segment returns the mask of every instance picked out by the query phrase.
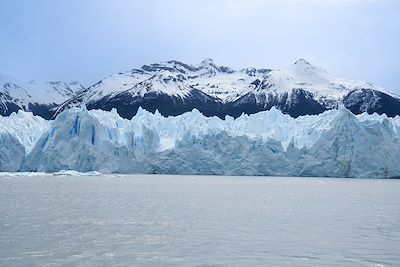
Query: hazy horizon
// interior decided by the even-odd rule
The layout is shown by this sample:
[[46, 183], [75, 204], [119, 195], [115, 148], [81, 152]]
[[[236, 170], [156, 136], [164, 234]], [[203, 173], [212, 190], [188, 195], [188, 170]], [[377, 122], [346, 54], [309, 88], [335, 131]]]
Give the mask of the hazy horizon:
[[0, 58], [0, 73], [22, 80], [76, 80], [88, 87], [108, 75], [129, 70], [147, 64], [171, 60], [176, 60], [196, 65], [206, 58], [211, 58], [218, 64], [240, 69], [249, 67], [278, 69], [303, 58], [339, 77], [366, 81], [400, 93], [400, 65], [399, 58], [400, 37], [400, 2], [393, 0], [332, 0], [328, 1], [306, 0], [248, 0], [190, 1], [170, 0], [138, 1], [118, 0], [114, 2], [89, 0], [50, 1], [4, 0], [0, 4], [4, 14], [0, 18], [1, 27]]

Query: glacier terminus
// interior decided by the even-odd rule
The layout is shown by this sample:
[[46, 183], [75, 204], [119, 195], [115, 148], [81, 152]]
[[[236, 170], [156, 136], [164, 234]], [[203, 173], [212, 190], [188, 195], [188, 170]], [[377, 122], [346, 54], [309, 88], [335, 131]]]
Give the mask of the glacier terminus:
[[63, 170], [74, 170], [83, 172], [96, 171], [103, 173], [182, 174], [256, 175], [391, 178], [400, 176], [400, 167], [398, 160], [400, 153], [400, 117], [389, 118], [385, 115], [371, 114], [355, 115], [344, 107], [338, 109], [326, 111], [318, 115], [310, 115], [294, 118], [274, 108], [251, 115], [244, 114], [237, 118], [226, 116], [224, 120], [217, 117], [206, 117], [196, 110], [177, 116], [164, 117], [158, 111], [154, 114], [140, 108], [135, 116], [131, 119], [122, 118], [116, 111], [90, 110], [83, 108], [73, 108], [65, 110], [52, 121], [48, 121], [29, 112], [20, 111], [8, 117], [0, 117], [0, 171], [26, 171], [55, 172]]

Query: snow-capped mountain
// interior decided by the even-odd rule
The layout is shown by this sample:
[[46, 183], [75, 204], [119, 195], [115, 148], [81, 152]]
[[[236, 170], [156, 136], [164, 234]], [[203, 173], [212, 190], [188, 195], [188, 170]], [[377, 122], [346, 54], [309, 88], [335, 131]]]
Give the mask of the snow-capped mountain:
[[91, 110], [72, 108], [61, 113], [55, 120], [48, 121], [23, 111], [0, 119], [0, 171], [35, 171], [56, 172], [61, 170], [98, 171], [105, 173], [215, 174], [232, 175], [260, 175], [311, 176], [381, 178], [400, 177], [400, 167], [398, 160], [400, 153], [400, 117], [389, 118], [385, 115], [369, 114], [354, 115], [342, 106], [337, 110], [331, 110], [315, 116], [303, 116], [295, 119], [274, 108], [251, 115], [243, 115], [235, 119], [228, 117], [223, 120], [216, 117], [206, 117], [196, 110], [177, 116], [164, 117], [159, 113], [152, 114], [140, 108], [136, 116], [129, 120], [120, 117], [115, 110], [111, 111]]
[[0, 74], [0, 115], [7, 116], [19, 110], [29, 111], [44, 118], [49, 119], [53, 117], [57, 107], [62, 103], [68, 100], [78, 93], [85, 89], [79, 82], [70, 82], [68, 83], [59, 81], [43, 82], [38, 82], [32, 81], [28, 83], [21, 82], [11, 77]]
[[140, 68], [109, 76], [63, 103], [58, 109], [57, 114], [67, 108], [84, 105], [89, 109], [110, 110], [115, 107], [123, 118], [132, 118], [140, 106], [149, 111], [159, 110], [163, 116], [178, 115], [196, 108], [206, 116], [216, 116], [223, 118], [227, 115], [238, 117], [243, 113], [252, 114], [275, 107], [285, 113], [295, 117], [308, 114], [319, 114], [326, 110], [337, 108], [343, 105], [354, 113], [359, 114], [363, 112], [385, 114], [389, 116], [400, 115], [400, 97], [377, 86], [364, 82], [336, 78], [323, 69], [312, 65], [304, 59], [300, 59], [293, 64], [277, 70], [248, 68], [239, 70], [217, 65], [209, 58], [196, 65], [190, 65], [175, 61], [146, 65]]

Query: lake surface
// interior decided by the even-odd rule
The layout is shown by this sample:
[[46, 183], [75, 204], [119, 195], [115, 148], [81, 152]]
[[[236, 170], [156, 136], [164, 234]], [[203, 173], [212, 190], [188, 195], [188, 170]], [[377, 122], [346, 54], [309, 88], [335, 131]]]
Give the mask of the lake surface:
[[82, 176], [38, 176], [34, 177], [22, 176], [13, 177], [0, 175], [0, 266], [262, 266], [400, 266], [400, 180], [323, 179], [309, 178], [232, 177], [211, 176], [170, 176], [110, 175], [88, 177]]

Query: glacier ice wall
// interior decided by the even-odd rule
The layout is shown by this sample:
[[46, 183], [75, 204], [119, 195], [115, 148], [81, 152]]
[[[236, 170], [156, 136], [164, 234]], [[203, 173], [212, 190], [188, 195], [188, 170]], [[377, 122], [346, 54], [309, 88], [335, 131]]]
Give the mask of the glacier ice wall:
[[0, 116], [0, 171], [18, 171], [27, 153], [31, 152], [31, 151], [42, 134], [49, 129], [51, 123], [42, 118], [20, 110], [18, 113], [12, 113], [9, 118]]
[[[26, 112], [9, 117], [9, 124], [24, 124], [18, 131], [3, 129], [5, 117], [0, 123], [0, 144], [11, 143], [0, 150], [0, 170], [42, 171], [51, 172], [70, 169], [80, 171], [99, 171], [105, 173], [157, 173], [182, 174], [260, 175], [348, 177], [364, 177], [379, 178], [400, 176], [400, 165], [398, 161], [400, 154], [400, 117], [388, 118], [384, 115], [370, 115], [364, 114], [356, 116], [344, 108], [333, 110], [314, 116], [305, 116], [295, 119], [273, 108], [269, 111], [261, 112], [249, 116], [243, 115], [235, 120], [229, 117], [222, 120], [216, 117], [206, 118], [197, 110], [175, 117], [165, 118], [158, 113], [154, 114], [140, 109], [137, 115], [130, 120], [122, 119], [115, 110], [110, 112], [97, 110], [71, 109], [62, 113], [52, 122], [43, 121]], [[11, 163], [12, 155], [18, 155], [19, 163]], [[23, 121], [29, 121], [29, 125]]]

